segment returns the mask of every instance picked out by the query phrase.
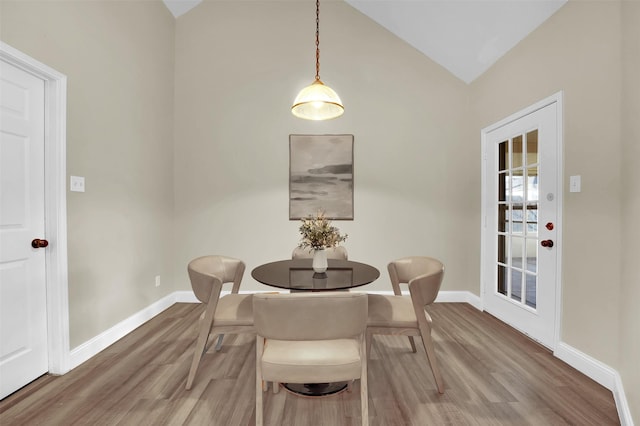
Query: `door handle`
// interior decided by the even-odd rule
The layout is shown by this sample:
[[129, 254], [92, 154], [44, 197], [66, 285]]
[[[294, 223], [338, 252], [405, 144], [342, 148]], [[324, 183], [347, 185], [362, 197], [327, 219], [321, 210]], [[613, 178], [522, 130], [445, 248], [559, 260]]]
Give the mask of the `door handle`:
[[541, 246], [548, 248], [552, 248], [554, 246], [554, 242], [553, 241], [549, 239], [550, 240], [542, 240], [541, 242]]
[[46, 239], [39, 239], [35, 238], [37, 239], [32, 240], [31, 245], [34, 248], [43, 248], [47, 247], [49, 243], [48, 242]]

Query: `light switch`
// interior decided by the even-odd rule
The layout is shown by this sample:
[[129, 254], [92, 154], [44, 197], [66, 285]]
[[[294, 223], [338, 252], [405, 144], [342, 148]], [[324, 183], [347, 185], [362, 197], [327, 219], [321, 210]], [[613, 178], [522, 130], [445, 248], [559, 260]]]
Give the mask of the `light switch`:
[[85, 192], [85, 178], [83, 177], [74, 176], [70, 176], [70, 191], [75, 192]]
[[570, 192], [581, 192], [581, 176], [579, 175], [573, 175], [575, 176], [570, 176], [570, 189], [569, 187]]

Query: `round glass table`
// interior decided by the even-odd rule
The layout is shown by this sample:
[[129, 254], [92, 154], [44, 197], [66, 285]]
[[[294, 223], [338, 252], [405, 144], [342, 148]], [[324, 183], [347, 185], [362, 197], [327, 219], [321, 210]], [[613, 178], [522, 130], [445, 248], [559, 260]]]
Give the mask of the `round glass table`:
[[[332, 291], [347, 290], [368, 284], [376, 280], [380, 275], [379, 270], [372, 266], [363, 263], [345, 260], [328, 259], [328, 269], [323, 273], [315, 273], [312, 267], [312, 259], [296, 259], [276, 261], [259, 266], [252, 270], [251, 275], [254, 279], [266, 285], [297, 292], [306, 291]], [[335, 394], [347, 388], [347, 382], [337, 382], [335, 383], [308, 383], [304, 384], [284, 383], [283, 386], [288, 390], [296, 394], [306, 396], [325, 396]]]
[[294, 260], [282, 260], [261, 265], [252, 270], [251, 275], [254, 279], [266, 285], [293, 291], [327, 291], [346, 290], [368, 284], [376, 280], [380, 275], [379, 270], [372, 266], [363, 263], [345, 260], [328, 259], [328, 270], [322, 274], [314, 272], [312, 266], [312, 259], [296, 259]]

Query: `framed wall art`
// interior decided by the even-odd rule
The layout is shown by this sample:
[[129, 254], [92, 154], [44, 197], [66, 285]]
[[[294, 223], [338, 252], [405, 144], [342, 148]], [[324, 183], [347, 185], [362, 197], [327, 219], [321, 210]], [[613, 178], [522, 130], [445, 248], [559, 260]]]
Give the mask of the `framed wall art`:
[[346, 134], [332, 135], [297, 135], [291, 134], [290, 139], [289, 213], [290, 220], [300, 219], [315, 214], [319, 211], [324, 212], [326, 217], [333, 220], [354, 220], [353, 190], [354, 186], [353, 163], [353, 150], [354, 136]]

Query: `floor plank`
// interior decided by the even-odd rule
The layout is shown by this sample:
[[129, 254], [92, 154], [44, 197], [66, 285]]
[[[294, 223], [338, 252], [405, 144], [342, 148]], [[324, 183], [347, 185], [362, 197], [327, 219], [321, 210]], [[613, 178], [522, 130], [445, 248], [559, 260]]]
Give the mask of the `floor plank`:
[[[487, 314], [479, 312], [468, 304], [444, 303], [434, 305], [430, 312], [434, 320], [434, 340], [445, 383], [445, 395], [438, 394], [422, 345], [417, 344], [418, 353], [412, 354], [407, 338], [399, 336], [374, 336], [369, 366], [369, 392], [370, 424], [383, 426], [437, 425], [619, 425], [612, 393], [556, 358], [546, 349]], [[247, 335], [227, 335], [220, 353], [210, 349], [204, 356], [191, 392], [184, 390], [202, 306], [194, 304], [176, 304], [68, 374], [58, 377], [46, 375], [0, 402], [0, 421], [1, 425], [252, 425], [255, 421], [255, 341]], [[360, 425], [359, 383], [351, 391], [324, 398], [299, 397], [283, 390], [276, 394], [265, 393], [265, 424], [270, 425]]]

